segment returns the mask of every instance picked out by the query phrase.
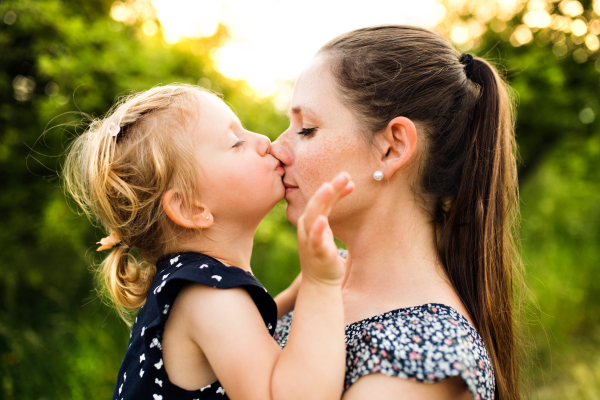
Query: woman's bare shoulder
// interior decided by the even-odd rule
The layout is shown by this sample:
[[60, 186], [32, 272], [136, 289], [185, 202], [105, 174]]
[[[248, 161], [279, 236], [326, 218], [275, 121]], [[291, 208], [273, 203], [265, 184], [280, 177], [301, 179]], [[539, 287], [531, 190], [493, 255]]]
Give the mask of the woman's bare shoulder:
[[382, 400], [391, 399], [396, 400], [406, 398], [406, 399], [447, 400], [470, 400], [472, 397], [468, 389], [463, 380], [458, 377], [453, 377], [434, 383], [427, 383], [417, 382], [407, 379], [400, 379], [394, 376], [387, 376], [380, 373], [363, 376], [348, 389], [343, 396], [343, 400], [361, 400], [375, 398]]

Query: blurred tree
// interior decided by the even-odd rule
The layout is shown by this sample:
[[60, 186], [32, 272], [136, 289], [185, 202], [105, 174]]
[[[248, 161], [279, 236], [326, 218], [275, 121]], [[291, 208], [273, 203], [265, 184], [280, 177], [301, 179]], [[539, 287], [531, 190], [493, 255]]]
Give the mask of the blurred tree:
[[439, 27], [459, 48], [485, 57], [495, 63], [503, 70], [517, 95], [518, 107], [517, 133], [521, 158], [520, 177], [523, 182], [549, 152], [566, 136], [588, 137], [598, 130], [592, 124], [600, 110], [598, 99], [600, 60], [600, 39], [600, 0], [581, 2], [574, 0], [517, 0], [509, 1], [487, 0], [443, 0], [449, 13]]

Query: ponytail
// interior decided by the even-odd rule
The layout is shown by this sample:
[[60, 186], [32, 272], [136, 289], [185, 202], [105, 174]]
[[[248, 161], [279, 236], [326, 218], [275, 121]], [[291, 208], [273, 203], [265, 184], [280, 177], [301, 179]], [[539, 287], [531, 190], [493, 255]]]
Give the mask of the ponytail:
[[107, 291], [108, 298], [112, 301], [119, 315], [128, 323], [128, 310], [137, 309], [144, 305], [148, 291], [156, 272], [155, 266], [149, 263], [139, 262], [130, 253], [130, 248], [126, 245], [120, 245], [113, 248], [108, 256], [103, 260], [98, 271], [99, 277], [102, 280]]
[[514, 322], [514, 308], [513, 304], [515, 273], [514, 263], [518, 258], [516, 242], [516, 219], [518, 188], [511, 104], [505, 84], [491, 65], [483, 59], [475, 58], [473, 62], [472, 89], [477, 96], [467, 131], [468, 142], [459, 186], [450, 208], [439, 225], [438, 247], [441, 259], [451, 281], [462, 301], [469, 311], [486, 346], [494, 367], [497, 396], [501, 399], [519, 399], [518, 374], [519, 363]]
[[376, 143], [375, 137], [394, 117], [403, 116], [419, 123], [419, 139], [422, 144], [413, 192], [435, 225], [439, 257], [451, 282], [471, 317], [488, 350], [496, 378], [496, 400], [519, 400], [519, 354], [515, 328], [514, 285], [521, 283], [519, 254], [517, 248], [518, 187], [512, 105], [508, 89], [494, 68], [483, 59], [459, 54], [448, 40], [429, 30], [411, 26], [389, 25], [359, 29], [339, 36], [323, 46], [319, 53], [324, 54], [336, 82], [336, 91], [342, 101], [354, 113], [356, 122], [369, 143]]

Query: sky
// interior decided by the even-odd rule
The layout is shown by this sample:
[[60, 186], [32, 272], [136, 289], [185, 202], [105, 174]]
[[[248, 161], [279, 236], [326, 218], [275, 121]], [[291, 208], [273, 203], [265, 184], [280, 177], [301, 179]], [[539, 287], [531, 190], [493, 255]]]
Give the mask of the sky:
[[152, 0], [166, 41], [173, 43], [182, 37], [210, 36], [214, 34], [220, 20], [227, 28], [232, 38], [210, 54], [217, 69], [226, 77], [245, 80], [258, 96], [276, 95], [275, 102], [283, 107], [290, 96], [291, 84], [321, 46], [334, 37], [350, 30], [367, 26], [388, 23], [434, 27], [445, 17], [445, 8], [435, 0], [374, 0], [366, 1], [306, 0], [301, 1], [283, 0]]

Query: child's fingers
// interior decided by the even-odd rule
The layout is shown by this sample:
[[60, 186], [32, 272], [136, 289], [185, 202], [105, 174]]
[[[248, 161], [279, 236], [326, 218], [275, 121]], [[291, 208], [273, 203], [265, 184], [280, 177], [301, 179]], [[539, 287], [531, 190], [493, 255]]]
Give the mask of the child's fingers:
[[341, 194], [340, 198], [341, 198], [349, 194], [354, 190], [355, 186], [354, 182], [353, 181], [349, 181], [344, 188], [342, 193]]
[[303, 215], [304, 221], [304, 227], [307, 234], [309, 233], [312, 226], [314, 222], [318, 215], [322, 214], [325, 209], [325, 204], [327, 204], [327, 199], [331, 197], [334, 193], [333, 186], [328, 182], [321, 185], [321, 186], [310, 199], [307, 205]]
[[324, 208], [321, 214], [329, 216], [333, 207], [339, 200], [350, 192], [346, 192], [346, 187], [351, 183], [350, 176], [346, 172], [342, 172], [335, 177], [331, 182], [334, 190], [332, 196], [326, 199], [326, 203], [324, 204]]
[[342, 198], [346, 196], [351, 193], [354, 189], [355, 185], [353, 181], [348, 181], [350, 182], [347, 182], [343, 189], [341, 189], [336, 198], [332, 200], [332, 204], [330, 205], [329, 210], [327, 214], [330, 212], [332, 207]]
[[309, 231], [317, 216], [322, 214], [329, 215], [334, 204], [343, 196], [351, 192], [346, 190], [351, 178], [347, 173], [343, 172], [335, 177], [330, 183], [324, 183], [311, 198], [308, 203], [304, 213], [305, 219], [305, 228]]
[[317, 255], [322, 255], [325, 253], [326, 245], [325, 247], [324, 233], [328, 225], [328, 221], [326, 217], [320, 214], [315, 220], [309, 234], [308, 239], [310, 246]]

